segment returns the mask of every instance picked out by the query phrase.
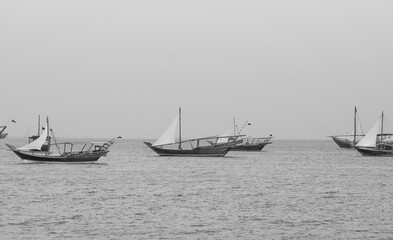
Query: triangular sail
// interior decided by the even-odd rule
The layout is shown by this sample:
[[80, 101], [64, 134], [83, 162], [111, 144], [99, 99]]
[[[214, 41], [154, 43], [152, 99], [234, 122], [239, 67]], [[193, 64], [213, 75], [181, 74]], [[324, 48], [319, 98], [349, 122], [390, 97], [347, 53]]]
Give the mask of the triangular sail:
[[19, 148], [17, 149], [20, 150], [41, 150], [41, 149], [43, 145], [46, 142], [48, 134], [47, 128], [48, 130], [48, 123], [46, 123], [46, 127], [43, 130], [39, 138], [38, 138], [34, 141], [26, 145]]
[[168, 128], [161, 136], [152, 146], [157, 146], [171, 144], [176, 142], [176, 138], [178, 137], [179, 121], [179, 113], [175, 118], [171, 124]]
[[379, 134], [380, 128], [380, 124], [381, 118], [379, 118], [377, 122], [375, 124], [367, 133], [359, 142], [356, 146], [359, 147], [376, 147], [377, 137], [378, 132]]

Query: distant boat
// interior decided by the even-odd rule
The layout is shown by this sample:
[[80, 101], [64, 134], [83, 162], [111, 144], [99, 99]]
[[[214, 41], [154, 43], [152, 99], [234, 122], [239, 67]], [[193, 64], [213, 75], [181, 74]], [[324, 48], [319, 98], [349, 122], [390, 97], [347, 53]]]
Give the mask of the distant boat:
[[355, 146], [364, 135], [365, 134], [358, 134], [358, 115], [356, 106], [355, 105], [354, 112], [354, 130], [353, 134], [341, 135], [330, 136], [337, 145], [341, 148], [354, 148]]
[[[230, 151], [261, 151], [266, 145], [271, 144], [272, 144], [271, 139], [274, 137], [271, 135], [268, 137], [263, 137], [265, 138], [259, 137], [242, 137], [243, 141], [235, 146], [231, 147]], [[240, 135], [244, 127], [248, 125], [251, 125], [247, 120], [240, 130], [237, 127], [235, 117], [233, 120], [233, 135], [237, 134]]]
[[[106, 156], [109, 151], [109, 147], [113, 144], [116, 138], [121, 138], [120, 136], [112, 139], [106, 142], [78, 142], [70, 143], [72, 142], [57, 143], [52, 131], [49, 127], [49, 121], [47, 117], [46, 125], [38, 138], [24, 146], [17, 148], [11, 145], [6, 144], [11, 150], [23, 160], [31, 162], [43, 162], [66, 163], [72, 163], [95, 162], [102, 156]], [[55, 142], [56, 147], [54, 151], [51, 151], [50, 137], [49, 139], [50, 131]], [[43, 146], [47, 145], [48, 147], [43, 150]]]
[[374, 125], [368, 132], [364, 138], [360, 141], [358, 143], [354, 148], [364, 156], [386, 156], [393, 157], [393, 133], [384, 133], [384, 115], [383, 111], [380, 117]]
[[261, 151], [266, 145], [271, 144], [272, 144], [271, 140], [273, 137], [271, 134], [269, 137], [263, 138], [257, 138], [249, 137], [243, 138], [243, 142], [240, 144], [234, 146], [229, 150], [234, 151]]
[[16, 123], [16, 121], [10, 118], [7, 122], [7, 124], [4, 126], [0, 126], [0, 139], [3, 139], [7, 137], [8, 135], [9, 134], [4, 132], [7, 127], [7, 126], [10, 121], [13, 123]]
[[184, 140], [181, 135], [181, 108], [179, 108], [179, 112], [171, 124], [161, 137], [153, 144], [148, 142], [144, 142], [148, 147], [161, 156], [171, 156], [194, 157], [220, 157], [225, 156], [231, 147], [242, 142], [241, 136], [230, 136], [230, 140], [224, 144], [220, 143], [219, 140], [223, 137], [216, 136]]
[[0, 126], [0, 139], [3, 139], [7, 137], [8, 133], [4, 133], [4, 132], [7, 127], [8, 126]]

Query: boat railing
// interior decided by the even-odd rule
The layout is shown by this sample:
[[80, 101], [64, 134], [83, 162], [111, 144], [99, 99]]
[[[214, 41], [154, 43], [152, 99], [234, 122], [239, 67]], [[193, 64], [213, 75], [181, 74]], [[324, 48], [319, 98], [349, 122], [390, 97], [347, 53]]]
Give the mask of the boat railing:
[[393, 134], [391, 133], [385, 133], [381, 134], [378, 134], [377, 137], [377, 143], [389, 144], [393, 144]]
[[[210, 137], [211, 141], [207, 141], [210, 145], [214, 146], [223, 145], [236, 145], [241, 143], [242, 141], [243, 143], [243, 137], [245, 137], [245, 135], [233, 135], [229, 136], [220, 136]], [[197, 146], [199, 147], [199, 142], [197, 142], [198, 144]]]
[[246, 138], [243, 139], [243, 143], [240, 145], [252, 145], [265, 144], [269, 144], [271, 143], [271, 139], [273, 138], [271, 135], [270, 137], [260, 138], [254, 138], [250, 137]]
[[337, 135], [327, 136], [330, 137], [340, 137], [338, 138], [343, 137], [352, 137], [357, 136], [362, 137], [366, 135], [362, 134], [355, 134], [357, 135], [351, 134], [344, 134], [342, 135]]
[[[177, 141], [177, 142], [165, 144], [155, 146], [153, 147], [160, 148], [177, 148], [180, 143], [182, 144], [182, 147], [189, 147], [189, 149], [193, 149], [201, 147], [216, 146], [229, 145], [238, 144], [242, 141], [242, 137], [246, 136], [244, 135], [232, 135], [230, 136], [212, 136], [200, 138], [188, 139], [184, 139], [180, 142]], [[220, 139], [226, 139], [226, 141], [220, 141]]]
[[108, 150], [111, 144], [107, 142], [103, 142], [99, 143], [95, 142], [62, 142], [64, 143], [51, 144], [52, 149], [56, 148], [59, 153], [63, 155], [87, 153], [96, 153], [109, 151]]

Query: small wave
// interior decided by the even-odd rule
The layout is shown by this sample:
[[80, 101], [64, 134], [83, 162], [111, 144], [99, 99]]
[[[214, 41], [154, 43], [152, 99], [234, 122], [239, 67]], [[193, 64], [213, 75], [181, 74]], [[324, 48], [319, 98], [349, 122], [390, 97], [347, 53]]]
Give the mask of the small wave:
[[327, 199], [331, 199], [338, 198], [336, 196], [328, 195], [329, 196], [324, 196], [321, 198]]
[[30, 224], [31, 223], [33, 222], [30, 221], [24, 221], [20, 222], [15, 222], [17, 223], [13, 222], [8, 223], [8, 225], [13, 226], [26, 226]]
[[71, 219], [73, 220], [80, 219], [84, 216], [79, 214], [77, 215], [75, 215], [70, 218]]
[[146, 215], [146, 213], [135, 213], [135, 215], [140, 216]]
[[53, 222], [54, 225], [63, 225], [69, 223], [65, 220], [63, 220], [59, 221]]
[[326, 191], [328, 192], [324, 192], [324, 194], [336, 194], [340, 192], [338, 191]]

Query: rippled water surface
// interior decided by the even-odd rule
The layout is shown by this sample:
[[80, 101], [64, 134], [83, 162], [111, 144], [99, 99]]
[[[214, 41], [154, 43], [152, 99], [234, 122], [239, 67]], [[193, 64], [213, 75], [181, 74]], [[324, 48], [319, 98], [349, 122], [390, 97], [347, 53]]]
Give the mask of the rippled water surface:
[[158, 157], [139, 140], [119, 140], [112, 148], [107, 158], [102, 158], [95, 164], [25, 164], [14, 154], [6, 149], [3, 143], [11, 143], [21, 147], [25, 140], [8, 138], [0, 141], [0, 227], [1, 239], [210, 239], [384, 239], [393, 237], [393, 158], [382, 158], [362, 157], [353, 150], [341, 150], [331, 141], [276, 141], [261, 152], [242, 153], [230, 151], [225, 158], [192, 158]]

